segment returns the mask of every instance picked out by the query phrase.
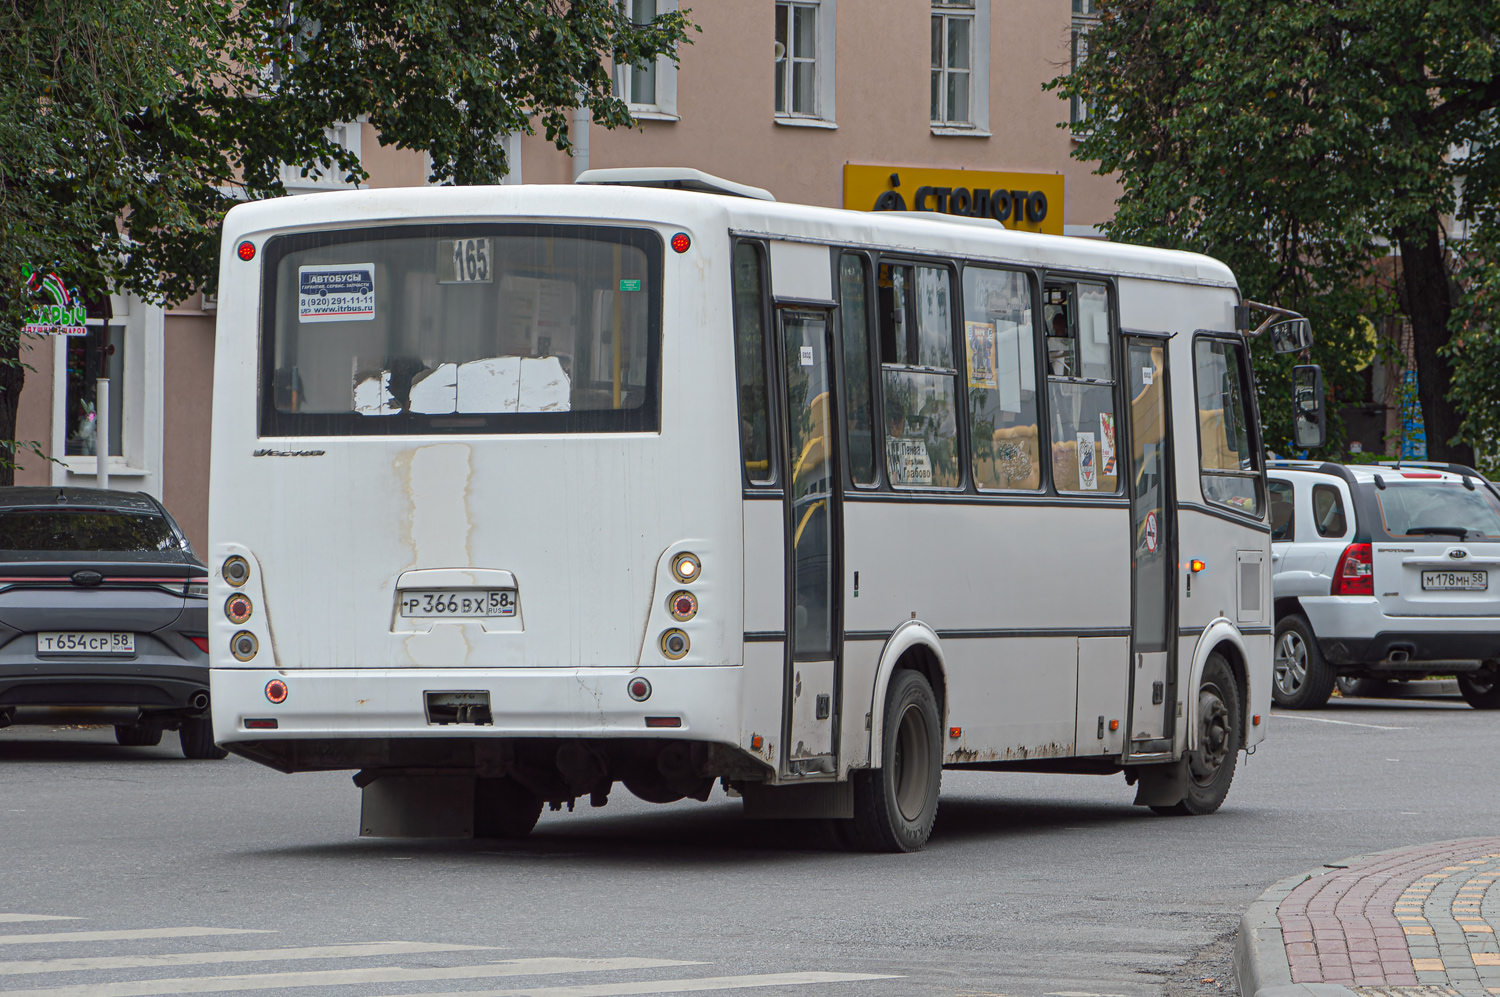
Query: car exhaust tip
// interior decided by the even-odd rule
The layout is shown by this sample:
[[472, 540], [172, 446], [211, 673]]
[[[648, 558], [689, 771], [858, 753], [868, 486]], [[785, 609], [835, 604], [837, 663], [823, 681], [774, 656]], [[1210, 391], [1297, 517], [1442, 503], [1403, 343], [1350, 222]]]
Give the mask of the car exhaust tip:
[[198, 691], [191, 696], [189, 702], [190, 706], [195, 710], [202, 711], [207, 709], [210, 701], [208, 693], [203, 691]]

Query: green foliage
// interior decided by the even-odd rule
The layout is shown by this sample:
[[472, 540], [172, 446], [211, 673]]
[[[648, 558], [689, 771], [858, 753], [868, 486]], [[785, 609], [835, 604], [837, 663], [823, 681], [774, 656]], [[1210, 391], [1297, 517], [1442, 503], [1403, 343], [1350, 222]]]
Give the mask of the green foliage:
[[[1401, 308], [1420, 338], [1447, 322], [1441, 304], [1390, 287], [1386, 244], [1397, 243], [1408, 260], [1437, 241], [1439, 215], [1455, 211], [1455, 180], [1470, 180], [1469, 199], [1489, 182], [1500, 74], [1496, 45], [1500, 6], [1489, 0], [1103, 0], [1101, 21], [1089, 38], [1089, 58], [1079, 70], [1048, 85], [1090, 106], [1089, 130], [1074, 154], [1119, 177], [1123, 189], [1116, 216], [1106, 227], [1111, 238], [1206, 253], [1231, 265], [1246, 297], [1296, 309], [1313, 320], [1317, 342], [1312, 359], [1322, 365], [1332, 401], [1359, 399], [1358, 371], [1364, 359], [1360, 317], [1379, 318]], [[1256, 349], [1268, 446], [1280, 450], [1289, 443], [1289, 360]], [[1418, 375], [1446, 391], [1446, 371], [1433, 366]], [[1451, 157], [1449, 149], [1470, 141], [1471, 156]]]
[[1476, 448], [1477, 468], [1493, 480], [1500, 472], [1500, 258], [1493, 247], [1481, 244], [1475, 247], [1460, 271], [1459, 278], [1463, 293], [1452, 322], [1453, 336], [1446, 351], [1453, 363], [1452, 397], [1463, 416], [1460, 436]]
[[175, 301], [216, 285], [220, 226], [224, 213], [239, 200], [281, 195], [283, 163], [359, 181], [367, 177], [357, 158], [334, 141], [328, 129], [336, 123], [367, 120], [379, 131], [381, 144], [431, 152], [433, 182], [467, 185], [498, 182], [509, 170], [501, 138], [539, 126], [560, 149], [570, 149], [568, 128], [573, 107], [587, 106], [595, 123], [611, 128], [634, 124], [625, 103], [613, 95], [608, 63], [670, 57], [687, 38], [686, 12], [669, 12], [638, 26], [616, 0], [313, 0], [12, 0], [0, 5], [0, 484], [9, 482], [16, 404], [23, 380], [18, 331], [33, 304], [22, 291], [23, 268], [50, 267], [82, 291], [97, 316], [111, 292], [128, 291], [154, 302]]

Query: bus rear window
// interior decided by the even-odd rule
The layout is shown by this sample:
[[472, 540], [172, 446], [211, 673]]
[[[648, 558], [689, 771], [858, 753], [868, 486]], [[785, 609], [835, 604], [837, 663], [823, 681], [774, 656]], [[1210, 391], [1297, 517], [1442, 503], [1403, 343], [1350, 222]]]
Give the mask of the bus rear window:
[[261, 435], [409, 434], [459, 432], [567, 432], [650, 430], [657, 428], [656, 373], [660, 330], [662, 251], [655, 232], [582, 226], [447, 225], [320, 233], [278, 237], [267, 248]]

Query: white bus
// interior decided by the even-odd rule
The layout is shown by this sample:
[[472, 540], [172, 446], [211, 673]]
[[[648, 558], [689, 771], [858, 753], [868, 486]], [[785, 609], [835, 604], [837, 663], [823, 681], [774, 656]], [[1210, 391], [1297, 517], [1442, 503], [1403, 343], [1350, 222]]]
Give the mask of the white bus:
[[214, 390], [211, 522], [212, 710], [217, 740], [232, 752], [284, 771], [358, 770], [365, 835], [526, 835], [545, 805], [604, 804], [616, 781], [645, 801], [706, 800], [718, 781], [751, 817], [829, 817], [855, 847], [912, 851], [930, 836], [943, 769], [1125, 774], [1139, 803], [1169, 813], [1211, 813], [1226, 796], [1240, 751], [1263, 740], [1272, 666], [1269, 523], [1247, 337], [1233, 274], [1204, 256], [1008, 231], [991, 222], [798, 206], [690, 171], [594, 172], [586, 184], [363, 191], [266, 200], [233, 208], [226, 220]]

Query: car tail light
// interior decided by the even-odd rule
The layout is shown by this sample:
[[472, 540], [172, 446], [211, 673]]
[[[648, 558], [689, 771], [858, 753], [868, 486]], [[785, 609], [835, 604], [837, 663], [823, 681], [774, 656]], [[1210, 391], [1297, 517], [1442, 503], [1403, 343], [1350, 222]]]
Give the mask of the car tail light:
[[206, 653], [209, 653], [209, 644], [207, 636], [188, 635], [188, 639], [192, 641], [199, 649]]
[[1331, 595], [1374, 595], [1372, 552], [1371, 543], [1355, 543], [1346, 547], [1338, 561], [1331, 588]]

